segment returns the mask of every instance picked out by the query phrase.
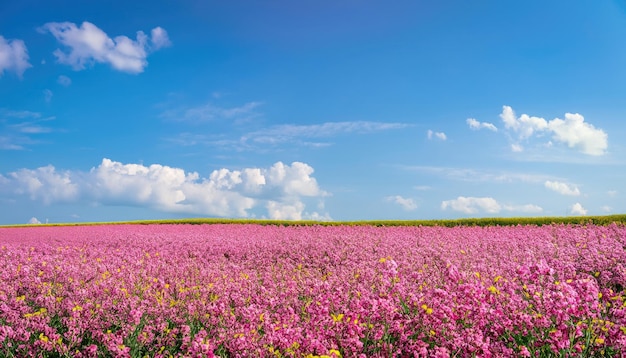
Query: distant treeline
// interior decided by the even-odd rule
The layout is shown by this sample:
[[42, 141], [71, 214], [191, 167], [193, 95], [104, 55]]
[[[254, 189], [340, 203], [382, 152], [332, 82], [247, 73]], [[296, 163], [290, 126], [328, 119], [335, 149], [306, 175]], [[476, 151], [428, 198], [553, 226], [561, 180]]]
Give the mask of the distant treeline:
[[468, 226], [497, 226], [530, 225], [572, 224], [583, 225], [587, 224], [604, 225], [615, 223], [622, 224], [626, 223], [626, 214], [618, 215], [594, 216], [541, 217], [508, 217], [468, 218], [449, 220], [380, 220], [358, 221], [301, 221], [254, 219], [197, 218], [129, 221], [119, 222], [97, 222], [42, 224], [9, 225], [13, 226], [64, 225], [102, 225], [125, 224], [240, 224], [291, 226], [320, 225], [329, 226], [352, 225], [389, 226], [441, 226], [445, 227]]

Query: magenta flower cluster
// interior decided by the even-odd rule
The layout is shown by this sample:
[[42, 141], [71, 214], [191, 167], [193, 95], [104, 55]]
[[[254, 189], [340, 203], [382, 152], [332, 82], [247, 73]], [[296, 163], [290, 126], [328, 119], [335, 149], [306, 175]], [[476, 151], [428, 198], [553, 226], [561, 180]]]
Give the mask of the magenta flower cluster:
[[626, 229], [623, 225], [470, 227], [274, 226], [230, 225], [121, 225], [9, 228], [0, 228], [0, 356], [77, 357], [212, 357], [216, 356], [303, 357], [482, 357], [623, 356], [626, 352]]

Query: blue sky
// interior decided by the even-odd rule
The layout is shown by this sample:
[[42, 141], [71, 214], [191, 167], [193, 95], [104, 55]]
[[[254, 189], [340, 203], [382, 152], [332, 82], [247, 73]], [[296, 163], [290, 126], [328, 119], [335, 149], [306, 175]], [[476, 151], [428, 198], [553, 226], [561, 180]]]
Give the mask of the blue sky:
[[35, 222], [72, 222], [194, 217], [236, 217], [331, 220], [420, 219], [501, 216], [603, 215], [626, 212], [626, 149], [626, 3], [622, 1], [392, 1], [106, 1], [0, 1], [0, 224]]

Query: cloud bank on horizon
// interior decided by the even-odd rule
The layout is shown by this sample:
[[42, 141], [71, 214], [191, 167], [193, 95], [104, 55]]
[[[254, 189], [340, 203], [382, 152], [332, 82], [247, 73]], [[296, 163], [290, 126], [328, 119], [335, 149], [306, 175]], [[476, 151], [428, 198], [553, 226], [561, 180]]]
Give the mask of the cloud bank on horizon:
[[0, 188], [5, 195], [25, 196], [44, 205], [83, 202], [92, 205], [117, 205], [146, 206], [162, 212], [225, 217], [254, 217], [250, 210], [259, 206], [267, 208], [266, 218], [274, 219], [297, 220], [307, 219], [330, 220], [328, 213], [306, 212], [302, 198], [317, 198], [321, 200], [330, 194], [322, 190], [312, 176], [314, 169], [305, 163], [295, 162], [290, 165], [278, 162], [268, 168], [244, 168], [240, 170], [219, 169], [212, 172], [208, 178], [200, 178], [197, 173], [158, 164], [147, 166], [131, 163], [125, 164], [104, 158], [99, 166], [92, 168], [89, 172], [58, 170], [51, 165], [34, 169], [22, 169], [4, 176], [0, 175]]

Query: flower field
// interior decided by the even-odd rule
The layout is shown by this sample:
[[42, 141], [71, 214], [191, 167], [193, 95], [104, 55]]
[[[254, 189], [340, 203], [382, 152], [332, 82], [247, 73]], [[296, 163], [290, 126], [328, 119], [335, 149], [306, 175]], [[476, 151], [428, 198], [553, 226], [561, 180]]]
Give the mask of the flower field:
[[189, 357], [341, 357], [517, 357], [624, 356], [626, 352], [626, 226], [567, 225], [462, 227], [280, 226], [217, 224], [213, 225], [115, 225], [0, 228], [0, 357]]

